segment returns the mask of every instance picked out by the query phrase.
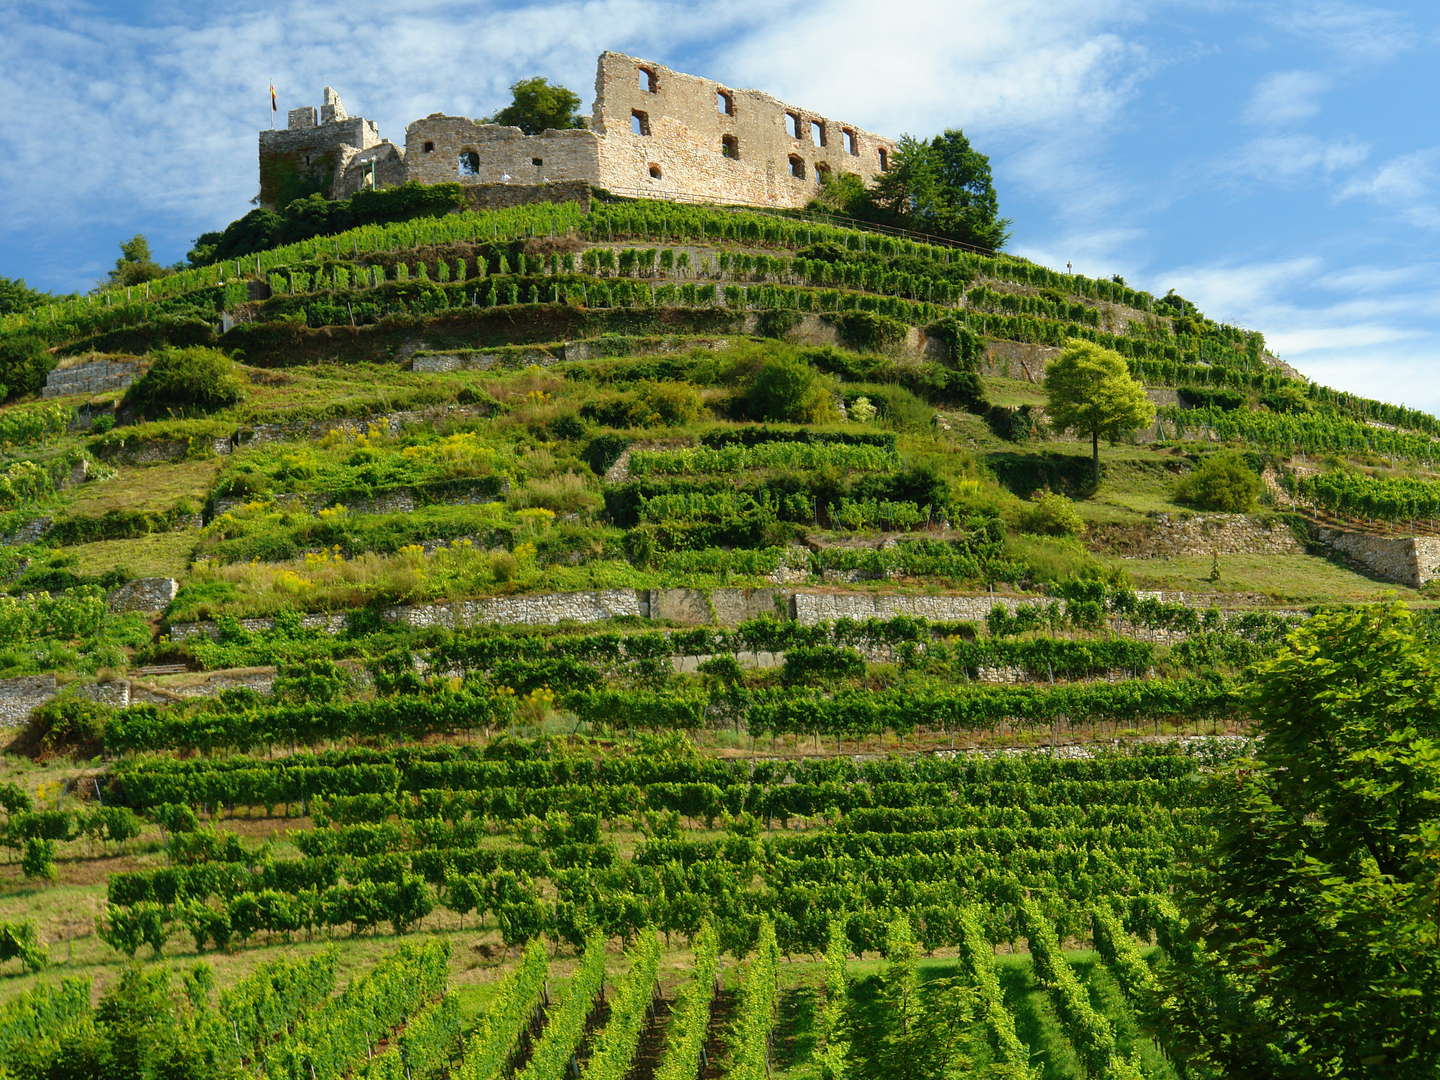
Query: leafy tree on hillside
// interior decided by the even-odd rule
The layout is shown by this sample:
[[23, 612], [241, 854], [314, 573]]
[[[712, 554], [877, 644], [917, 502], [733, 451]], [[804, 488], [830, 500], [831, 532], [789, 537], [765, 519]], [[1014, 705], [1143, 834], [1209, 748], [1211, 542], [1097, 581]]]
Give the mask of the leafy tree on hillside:
[[122, 287], [140, 284], [165, 276], [169, 271], [154, 261], [147, 238], [142, 234], [138, 234], [120, 245], [121, 254], [103, 284]]
[[584, 119], [577, 114], [581, 103], [580, 97], [565, 87], [551, 84], [545, 78], [536, 76], [511, 85], [512, 103], [484, 121], [518, 127], [527, 135], [536, 135], [548, 129], [561, 130], [585, 127]]
[[1056, 429], [1076, 431], [1091, 438], [1093, 470], [1099, 476], [1099, 441], [1102, 436], [1113, 441], [1153, 422], [1155, 410], [1142, 385], [1130, 375], [1126, 361], [1118, 353], [1088, 341], [1072, 338], [1058, 358], [1047, 368], [1044, 383], [1049, 418]]
[[897, 145], [888, 170], [877, 179], [869, 197], [880, 218], [896, 226], [950, 238], [990, 250], [999, 250], [1007, 240], [1009, 221], [1000, 217], [988, 156], [976, 151], [962, 131], [951, 129], [927, 142], [904, 136]]
[[52, 298], [47, 294], [30, 288], [22, 278], [13, 279], [0, 277], [0, 316], [24, 311]]
[[[1434, 1078], [1440, 1065], [1440, 841], [1440, 655], [1413, 613], [1398, 604], [1336, 611], [1316, 616], [1294, 632], [1281, 653], [1257, 666], [1243, 696], [1260, 738], [1255, 760], [1236, 762], [1214, 782], [1214, 840], [1194, 868], [1187, 903], [1192, 924], [1204, 947], [1201, 965], [1170, 968], [1171, 989], [1182, 1008], [1176, 1028], [1203, 1058], [1230, 1076]], [[1239, 1007], [1222, 1007], [1218, 997], [1238, 995]]]

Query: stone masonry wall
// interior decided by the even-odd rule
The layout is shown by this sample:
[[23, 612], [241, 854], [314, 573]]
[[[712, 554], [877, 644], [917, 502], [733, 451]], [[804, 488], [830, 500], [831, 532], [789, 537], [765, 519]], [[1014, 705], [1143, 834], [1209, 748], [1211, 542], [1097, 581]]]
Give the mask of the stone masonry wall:
[[1417, 588], [1440, 576], [1440, 537], [1389, 537], [1357, 532], [1316, 528], [1316, 540], [1383, 579]]
[[[618, 191], [643, 190], [762, 205], [801, 207], [814, 198], [821, 174], [856, 173], [868, 183], [884, 170], [881, 157], [893, 154], [894, 142], [869, 132], [784, 103], [760, 91], [736, 89], [619, 53], [605, 52], [599, 59], [592, 127], [601, 136], [599, 186]], [[632, 131], [635, 113], [643, 114], [645, 134]], [[790, 130], [791, 116], [800, 119], [800, 138]], [[727, 156], [723, 139], [732, 137], [735, 157]], [[792, 176], [791, 159], [798, 159], [803, 177]]]
[[1170, 557], [1190, 555], [1283, 554], [1304, 554], [1304, 546], [1284, 520], [1261, 521], [1242, 514], [1165, 514], [1161, 513], [1139, 526], [1100, 527], [1095, 538], [1108, 549], [1131, 557]]
[[41, 395], [46, 398], [82, 394], [95, 394], [127, 387], [137, 379], [141, 372], [140, 361], [134, 360], [103, 359], [54, 369], [48, 374]]
[[[483, 123], [463, 117], [446, 116], [437, 113], [409, 125], [406, 132], [405, 161], [407, 179], [429, 184], [440, 183], [487, 185], [511, 182], [530, 186], [547, 181], [594, 180], [600, 175], [598, 135], [586, 129], [548, 130], [536, 136], [525, 136], [519, 128]], [[461, 154], [474, 153], [478, 168], [473, 172], [461, 171]]]
[[328, 86], [318, 124], [313, 106], [290, 111], [288, 129], [260, 132], [260, 205], [273, 208], [290, 179], [316, 180], [329, 175], [329, 197], [340, 199], [368, 187], [384, 188], [410, 180], [426, 183], [458, 182], [469, 187], [512, 183], [522, 188], [550, 182], [579, 182], [629, 194], [782, 207], [803, 207], [813, 198], [823, 178], [853, 172], [868, 183], [887, 168], [895, 147], [891, 140], [776, 99], [760, 91], [737, 89], [618, 53], [606, 52], [598, 58], [594, 109], [589, 128], [545, 132], [529, 137], [516, 128], [436, 113], [408, 125], [404, 149], [381, 139], [373, 122], [349, 115]]
[[57, 682], [54, 674], [37, 676], [30, 676], [0, 680], [0, 726], [19, 726], [28, 719], [33, 709], [54, 697], [57, 691]]

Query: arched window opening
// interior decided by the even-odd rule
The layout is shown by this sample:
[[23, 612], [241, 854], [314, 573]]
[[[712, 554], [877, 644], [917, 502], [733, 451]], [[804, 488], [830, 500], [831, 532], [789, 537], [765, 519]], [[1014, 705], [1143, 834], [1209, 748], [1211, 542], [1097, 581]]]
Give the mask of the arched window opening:
[[651, 134], [648, 115], [645, 111], [633, 110], [631, 116], [631, 129], [633, 134], [643, 136], [648, 136]]
[[791, 176], [798, 179], [804, 179], [806, 176], [806, 172], [804, 160], [798, 155], [790, 155], [788, 160]]
[[662, 171], [660, 166], [655, 163], [651, 163], [648, 168], [649, 176], [653, 179], [662, 179]]
[[722, 144], [722, 156], [738, 161], [740, 157], [740, 150], [738, 138], [733, 135], [724, 135], [721, 140]]
[[812, 121], [810, 125], [811, 136], [814, 144], [820, 147], [825, 147], [827, 144], [827, 138], [824, 124], [819, 121]]
[[480, 161], [478, 153], [473, 150], [464, 150], [458, 156], [458, 171], [460, 176], [477, 176], [480, 168]]
[[654, 93], [658, 92], [658, 77], [656, 73], [653, 69], [646, 67], [640, 67], [638, 70], [638, 76], [639, 86], [642, 91], [649, 93]]
[[882, 147], [877, 150], [878, 156], [879, 167], [881, 171], [888, 171], [889, 167], [889, 156], [886, 148]]
[[431, 153], [435, 150], [435, 145], [433, 141], [425, 141], [423, 145], [423, 153]]
[[856, 134], [853, 130], [847, 129], [843, 129], [844, 142], [847, 153], [858, 156], [858, 143]]
[[790, 112], [786, 114], [788, 124], [789, 132], [792, 138], [799, 139], [804, 137], [803, 121], [797, 113]]
[[716, 103], [717, 111], [724, 115], [731, 116], [735, 116], [735, 106], [733, 94], [723, 89], [716, 92]]
[[831, 172], [830, 167], [827, 163], [821, 162], [816, 162], [815, 167], [815, 179], [817, 183], [823, 185], [831, 179]]

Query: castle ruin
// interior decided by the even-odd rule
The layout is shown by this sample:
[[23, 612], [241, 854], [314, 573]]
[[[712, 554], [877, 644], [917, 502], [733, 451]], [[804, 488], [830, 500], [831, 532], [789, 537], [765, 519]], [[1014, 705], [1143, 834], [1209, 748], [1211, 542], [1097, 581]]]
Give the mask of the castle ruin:
[[365, 189], [390, 187], [409, 181], [475, 185], [580, 181], [621, 194], [782, 207], [804, 207], [827, 178], [853, 172], [868, 183], [887, 169], [895, 147], [891, 140], [782, 102], [760, 91], [736, 89], [619, 53], [606, 52], [599, 56], [593, 112], [586, 128], [547, 131], [530, 137], [517, 128], [436, 113], [408, 125], [403, 148], [383, 139], [372, 121], [348, 115], [336, 91], [326, 86], [318, 120], [314, 106], [289, 110], [287, 128], [259, 133], [260, 205], [272, 209], [296, 196], [318, 190], [330, 198], [343, 198]]

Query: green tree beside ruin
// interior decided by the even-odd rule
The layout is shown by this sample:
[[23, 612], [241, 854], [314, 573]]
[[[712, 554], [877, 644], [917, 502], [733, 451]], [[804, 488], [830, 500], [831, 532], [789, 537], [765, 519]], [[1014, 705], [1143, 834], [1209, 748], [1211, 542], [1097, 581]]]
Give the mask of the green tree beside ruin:
[[517, 127], [526, 135], [537, 135], [546, 130], [563, 130], [585, 127], [584, 119], [578, 114], [581, 98], [565, 87], [549, 83], [544, 77], [536, 76], [511, 85], [512, 102], [492, 116], [486, 118], [484, 122]]

